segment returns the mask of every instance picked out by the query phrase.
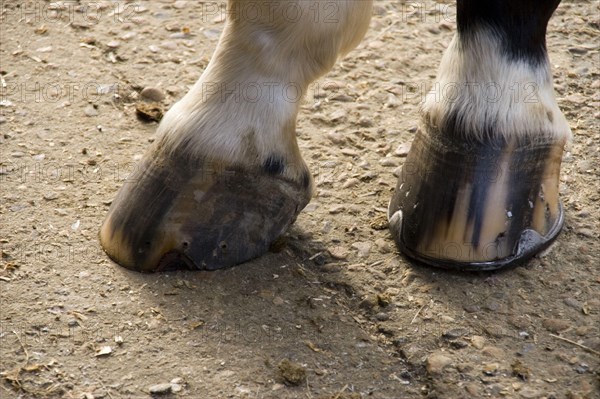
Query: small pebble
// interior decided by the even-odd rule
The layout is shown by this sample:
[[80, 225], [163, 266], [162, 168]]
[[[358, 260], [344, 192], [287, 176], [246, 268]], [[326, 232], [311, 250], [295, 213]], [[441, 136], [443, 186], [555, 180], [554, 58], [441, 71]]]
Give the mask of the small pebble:
[[171, 383], [171, 392], [176, 393], [180, 392], [182, 390], [182, 386], [179, 384], [175, 383]]
[[343, 148], [340, 150], [341, 154], [354, 157], [359, 155], [359, 152], [353, 149], [347, 148]]
[[384, 166], [385, 167], [397, 167], [398, 165], [397, 161], [392, 158], [386, 158], [388, 157], [384, 158], [379, 161], [380, 165]]
[[342, 186], [344, 189], [353, 187], [360, 183], [360, 180], [356, 178], [351, 178], [347, 180], [346, 180]]
[[354, 98], [345, 94], [339, 94], [331, 97], [332, 102], [333, 101], [346, 102], [354, 102]]
[[186, 8], [188, 1], [186, 0], [177, 0], [173, 5], [174, 8], [178, 9], [182, 9]]
[[376, 41], [369, 42], [367, 46], [368, 47], [372, 49], [379, 49], [386, 45], [385, 44], [383, 41], [375, 40]]
[[345, 210], [346, 212], [346, 207], [347, 206], [338, 204], [336, 205], [332, 205], [334, 206], [330, 207], [329, 212], [331, 214], [339, 214], [344, 212]]
[[491, 346], [487, 346], [482, 349], [482, 353], [487, 356], [497, 359], [501, 359], [505, 356], [505, 352], [503, 349], [496, 347]]
[[456, 328], [457, 329], [453, 329], [443, 332], [442, 337], [451, 340], [459, 338], [464, 336], [468, 334], [468, 330], [464, 329]]
[[406, 157], [408, 154], [412, 144], [410, 143], [402, 143], [395, 151], [395, 155], [401, 157]]
[[536, 348], [535, 344], [531, 343], [528, 343], [524, 345], [517, 351], [517, 355], [522, 356], [524, 356], [531, 351]]
[[335, 133], [333, 132], [327, 134], [327, 138], [334, 144], [341, 145], [346, 143], [346, 139], [344, 135], [339, 133]]
[[388, 241], [382, 238], [379, 238], [375, 240], [375, 244], [379, 252], [383, 254], [391, 253], [393, 250]]
[[469, 383], [465, 385], [465, 390], [472, 396], [477, 397], [481, 396], [479, 394], [479, 388], [477, 384], [475, 383]]
[[97, 116], [98, 114], [98, 112], [96, 108], [91, 105], [88, 105], [84, 110], [85, 115], [89, 117]]
[[480, 306], [473, 304], [466, 304], [468, 305], [464, 305], [463, 308], [467, 313], [476, 313], [480, 311], [481, 310]]
[[439, 28], [442, 30], [449, 31], [453, 31], [454, 29], [454, 25], [450, 23], [446, 22], [442, 22], [439, 24]]
[[427, 357], [426, 365], [427, 371], [431, 374], [438, 374], [442, 372], [444, 368], [448, 366], [452, 363], [452, 359], [445, 354], [441, 353], [433, 353]]
[[567, 50], [573, 54], [575, 54], [582, 55], [587, 53], [588, 51], [588, 50], [582, 47], [572, 47]]
[[318, 209], [318, 204], [316, 203], [310, 203], [302, 210], [305, 212], [313, 212]]
[[171, 41], [163, 41], [160, 46], [165, 49], [170, 50], [175, 50], [177, 49], [177, 45], [175, 42]]
[[140, 99], [144, 101], [156, 102], [160, 102], [164, 100], [165, 96], [163, 92], [159, 89], [154, 87], [145, 87], [140, 93]]
[[359, 303], [359, 307], [363, 309], [370, 310], [378, 306], [379, 302], [379, 299], [377, 295], [368, 295]]
[[328, 251], [333, 259], [342, 260], [346, 259], [349, 255], [348, 250], [341, 246], [336, 246], [334, 247], [329, 247]]
[[575, 329], [575, 333], [579, 336], [585, 336], [589, 334], [591, 330], [590, 326], [580, 326]]
[[458, 340], [450, 342], [450, 346], [455, 349], [460, 349], [464, 348], [468, 346], [468, 343], [465, 341], [461, 339]]
[[161, 383], [159, 384], [153, 385], [149, 387], [149, 390], [151, 394], [166, 394], [171, 393], [172, 388], [172, 384], [170, 383]]
[[380, 312], [375, 315], [377, 316], [375, 316], [378, 321], [387, 321], [389, 319], [389, 315], [388, 314], [383, 312]]
[[345, 121], [347, 117], [347, 112], [343, 109], [338, 109], [331, 114], [329, 120], [334, 123]]
[[580, 228], [576, 230], [576, 233], [579, 235], [590, 238], [595, 238], [596, 235], [592, 229], [586, 228]]
[[544, 319], [542, 322], [543, 327], [550, 331], [554, 333], [559, 333], [557, 332], [563, 331], [567, 329], [571, 326], [571, 322], [570, 321], [552, 318], [547, 318], [549, 319]]
[[392, 93], [388, 93], [387, 99], [385, 105], [388, 108], [395, 108], [399, 106], [400, 104], [400, 102], [396, 96]]
[[56, 200], [59, 196], [56, 192], [48, 192], [43, 195], [43, 198], [48, 201]]
[[103, 346], [99, 348], [96, 351], [94, 356], [97, 357], [102, 357], [109, 356], [112, 352], [112, 348], [109, 346]]
[[358, 124], [362, 127], [370, 127], [374, 126], [374, 124], [373, 120], [364, 116], [363, 116], [359, 118]]
[[580, 94], [573, 94], [566, 96], [566, 98], [565, 99], [570, 102], [577, 104], [584, 104], [587, 100], [587, 98]]
[[138, 34], [135, 32], [127, 32], [120, 36], [121, 39], [127, 41], [135, 37]]
[[353, 244], [352, 243], [352, 247], [358, 250], [358, 256], [361, 257], [368, 257], [371, 251], [372, 247], [372, 243], [368, 242], [357, 242]]
[[581, 310], [583, 306], [580, 302], [573, 298], [569, 297], [564, 299], [563, 302], [568, 306], [578, 310]]
[[484, 337], [475, 335], [477, 336], [471, 336], [471, 344], [477, 349], [481, 349], [484, 347], [486, 340]]
[[372, 171], [368, 171], [360, 176], [359, 179], [359, 180], [364, 181], [370, 181], [378, 177], [378, 175], [376, 172]]
[[529, 387], [526, 387], [519, 391], [519, 393], [522, 398], [529, 399], [533, 399], [541, 397], [542, 393], [542, 392]]
[[221, 33], [221, 31], [217, 29], [205, 29], [203, 32], [204, 36], [208, 38], [209, 39], [217, 39], [220, 37]]
[[492, 312], [496, 312], [501, 309], [501, 305], [496, 301], [489, 301], [485, 306], [486, 309], [492, 311]]

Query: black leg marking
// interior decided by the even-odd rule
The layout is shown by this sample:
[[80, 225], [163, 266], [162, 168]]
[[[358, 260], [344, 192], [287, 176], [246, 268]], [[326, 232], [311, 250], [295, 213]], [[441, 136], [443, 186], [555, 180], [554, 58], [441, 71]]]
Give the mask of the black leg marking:
[[459, 0], [457, 4], [457, 20], [458, 30], [462, 43], [468, 45], [469, 39], [473, 36], [473, 32], [485, 28], [491, 29], [499, 38], [503, 44], [505, 53], [511, 58], [524, 60], [534, 64], [542, 62], [546, 59], [546, 47], [545, 38], [548, 21], [560, 2], [560, 0]]

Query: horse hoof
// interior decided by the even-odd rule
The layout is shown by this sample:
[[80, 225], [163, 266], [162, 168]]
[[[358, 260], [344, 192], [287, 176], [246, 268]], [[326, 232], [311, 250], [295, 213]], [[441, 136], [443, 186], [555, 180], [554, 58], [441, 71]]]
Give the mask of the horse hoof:
[[563, 210], [558, 196], [559, 173], [564, 142], [539, 142], [525, 138], [509, 141], [498, 139], [481, 143], [456, 142], [439, 134], [429, 135], [419, 132], [408, 155], [389, 208], [390, 229], [401, 252], [418, 261], [436, 267], [471, 271], [492, 270], [519, 265], [550, 245], [560, 232], [563, 224]]
[[253, 169], [230, 166], [204, 160], [192, 161], [188, 158], [159, 155], [155, 152], [143, 160], [140, 167], [129, 177], [113, 202], [100, 232], [101, 245], [107, 254], [116, 262], [124, 267], [138, 271], [151, 272], [184, 268], [189, 269], [214, 270], [242, 263], [266, 252], [270, 244], [286, 230], [310, 199], [311, 189], [310, 176], [300, 183], [275, 175], [258, 167]]

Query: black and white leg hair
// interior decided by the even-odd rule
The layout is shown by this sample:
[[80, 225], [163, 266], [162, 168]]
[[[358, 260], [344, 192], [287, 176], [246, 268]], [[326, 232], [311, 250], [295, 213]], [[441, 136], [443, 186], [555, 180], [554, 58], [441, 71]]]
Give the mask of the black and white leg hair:
[[493, 269], [525, 261], [556, 237], [562, 225], [562, 210], [558, 197], [558, 180], [563, 147], [571, 134], [567, 122], [556, 104], [545, 43], [546, 24], [559, 1], [464, 1], [458, 1], [458, 31], [443, 57], [435, 84], [425, 100], [422, 111], [422, 129], [417, 135], [407, 159], [389, 210], [391, 230], [401, 250], [411, 257], [432, 265], [453, 268], [478, 270]]

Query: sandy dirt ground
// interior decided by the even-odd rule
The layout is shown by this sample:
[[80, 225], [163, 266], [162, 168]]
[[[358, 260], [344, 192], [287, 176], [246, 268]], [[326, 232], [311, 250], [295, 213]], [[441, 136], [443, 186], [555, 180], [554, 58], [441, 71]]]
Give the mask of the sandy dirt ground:
[[496, 273], [455, 273], [415, 265], [398, 253], [385, 227], [385, 210], [407, 149], [417, 128], [419, 104], [433, 81], [441, 55], [456, 29], [454, 3], [377, 1], [370, 30], [363, 42], [313, 87], [299, 114], [298, 142], [316, 180], [316, 195], [292, 228], [269, 253], [247, 264], [217, 272], [180, 272], [146, 275], [125, 270], [109, 260], [98, 246], [97, 233], [113, 197], [153, 139], [157, 123], [137, 119], [136, 106], [141, 89], [155, 86], [165, 95], [162, 105], [165, 110], [183, 95], [207, 65], [225, 22], [220, 3], [162, 0], [135, 2], [60, 2], [5, 0], [1, 1], [0, 204], [0, 398], [246, 398], [561, 398], [599, 398], [600, 344], [600, 147], [599, 2], [592, 1], [563, 2], [550, 23], [548, 43], [558, 101], [575, 135], [564, 156], [560, 189], [566, 212], [566, 225], [555, 245], [523, 267]]

